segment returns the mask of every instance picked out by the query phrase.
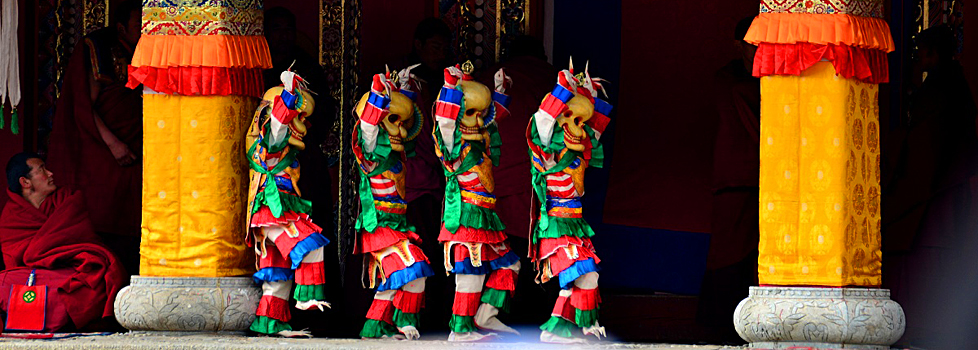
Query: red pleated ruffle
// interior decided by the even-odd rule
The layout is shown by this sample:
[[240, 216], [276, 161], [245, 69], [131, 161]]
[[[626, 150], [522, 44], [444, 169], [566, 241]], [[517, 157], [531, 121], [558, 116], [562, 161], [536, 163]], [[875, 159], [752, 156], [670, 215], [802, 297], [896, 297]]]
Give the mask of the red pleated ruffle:
[[570, 301], [571, 305], [580, 310], [587, 311], [596, 309], [601, 301], [600, 295], [597, 289], [582, 289], [574, 286]]
[[455, 292], [455, 298], [453, 303], [452, 314], [460, 316], [474, 316], [476, 313], [481, 302], [481, 292], [471, 293]]
[[516, 271], [509, 269], [498, 269], [489, 274], [486, 283], [486, 287], [511, 292], [515, 291], [517, 276]]
[[398, 290], [396, 293], [393, 301], [394, 307], [400, 310], [404, 313], [418, 313], [424, 307], [424, 293], [413, 293], [402, 290]]
[[382, 321], [393, 324], [393, 317], [394, 309], [392, 300], [373, 299], [372, 303], [365, 318]]
[[880, 50], [830, 44], [826, 45], [808, 43], [786, 44], [760, 43], [754, 60], [753, 75], [757, 77], [772, 75], [789, 75], [796, 76], [805, 70], [824, 59], [832, 63], [838, 75], [848, 79], [855, 79], [872, 84], [887, 83], [889, 73], [886, 53]]
[[288, 301], [269, 295], [263, 295], [260, 300], [256, 313], [257, 316], [265, 316], [279, 321], [288, 322], [291, 318]]
[[460, 226], [454, 234], [447, 230], [443, 224], [441, 230], [438, 240], [442, 242], [454, 241], [459, 242], [484, 243], [498, 243], [503, 241], [507, 238], [506, 234], [501, 231], [486, 230]]
[[[384, 257], [381, 261], [381, 263], [385, 278], [390, 278], [391, 275], [396, 272], [404, 269], [408, 267], [398, 254], [390, 254]], [[416, 245], [412, 244], [408, 246], [408, 251], [406, 252], [412, 256], [415, 262], [419, 262], [422, 261], [427, 263], [429, 261], [421, 248]]]
[[405, 232], [394, 230], [388, 227], [378, 226], [373, 233], [362, 230], [357, 240], [357, 244], [353, 253], [359, 254], [377, 251], [386, 248], [399, 242], [402, 240], [407, 239], [415, 243], [421, 243], [421, 238], [414, 232]]
[[309, 263], [302, 262], [295, 273], [295, 283], [301, 285], [320, 285], [325, 284], [325, 278], [324, 263], [321, 261], [317, 262]]
[[159, 68], [147, 66], [139, 67], [129, 66], [129, 79], [127, 87], [134, 88], [141, 84], [157, 92], [168, 94], [176, 94], [188, 96], [239, 95], [260, 98], [264, 86], [262, 73], [261, 69], [253, 68], [199, 67], [179, 67]]

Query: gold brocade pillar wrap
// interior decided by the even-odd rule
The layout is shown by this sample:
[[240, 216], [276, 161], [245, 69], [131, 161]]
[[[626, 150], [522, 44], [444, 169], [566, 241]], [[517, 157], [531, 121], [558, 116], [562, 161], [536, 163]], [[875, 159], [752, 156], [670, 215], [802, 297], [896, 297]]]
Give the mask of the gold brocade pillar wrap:
[[253, 254], [245, 243], [245, 217], [248, 168], [244, 161], [244, 138], [257, 102], [252, 97], [234, 96], [174, 96], [162, 94], [144, 94], [144, 140], [143, 214], [140, 274], [144, 276], [222, 277], [243, 275], [254, 272]]
[[762, 114], [760, 158], [760, 232], [758, 270], [759, 283], [763, 285], [879, 286], [881, 281], [879, 156], [878, 85], [838, 77], [831, 63], [821, 61], [798, 76], [768, 76], [761, 79]]
[[129, 69], [129, 87], [144, 89], [144, 168], [140, 276], [220, 277], [241, 276], [254, 272], [254, 255], [246, 245], [245, 219], [248, 166], [245, 160], [244, 137], [263, 89], [261, 70], [272, 66], [267, 44], [262, 34], [263, 9], [262, 0], [215, 1], [205, 0], [144, 1], [142, 35]]

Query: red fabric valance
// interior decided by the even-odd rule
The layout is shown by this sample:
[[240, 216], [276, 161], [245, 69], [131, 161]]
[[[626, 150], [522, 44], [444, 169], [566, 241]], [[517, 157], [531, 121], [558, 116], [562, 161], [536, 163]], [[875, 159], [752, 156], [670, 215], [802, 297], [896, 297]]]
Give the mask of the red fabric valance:
[[157, 92], [168, 94], [176, 94], [188, 96], [200, 95], [207, 96], [218, 95], [222, 96], [231, 95], [240, 95], [260, 98], [264, 89], [262, 70], [258, 69], [214, 67], [182, 67], [156, 68], [147, 66], [139, 67], [130, 66], [127, 87], [134, 88], [141, 84]]
[[854, 47], [843, 45], [825, 45], [806, 43], [786, 44], [760, 43], [754, 60], [753, 74], [756, 78], [771, 75], [799, 75], [805, 70], [824, 59], [831, 62], [835, 68], [837, 74], [848, 79], [856, 79], [867, 83], [876, 84], [888, 82], [888, 63], [886, 53], [880, 50]]

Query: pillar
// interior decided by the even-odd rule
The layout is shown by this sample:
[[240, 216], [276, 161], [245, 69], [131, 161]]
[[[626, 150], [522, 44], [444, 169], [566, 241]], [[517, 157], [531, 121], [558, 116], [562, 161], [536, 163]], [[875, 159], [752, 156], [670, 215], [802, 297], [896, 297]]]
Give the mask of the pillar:
[[245, 156], [245, 135], [263, 89], [262, 69], [272, 67], [269, 51], [262, 33], [263, 8], [261, 0], [227, 1], [143, 1], [142, 34], [129, 68], [129, 87], [143, 89], [144, 130], [142, 204], [142, 235], [140, 247], [140, 273], [116, 298], [115, 311], [119, 323], [132, 330], [177, 331], [245, 331], [251, 323], [261, 292], [248, 276], [255, 271], [254, 254], [245, 242], [247, 225], [245, 221], [248, 169]]
[[826, 0], [788, 2], [761, 0], [759, 16], [754, 21], [745, 40], [759, 46], [752, 73], [761, 78], [760, 197], [760, 232], [758, 270], [759, 287], [751, 287], [749, 297], [740, 303], [734, 314], [735, 327], [742, 338], [759, 348], [785, 348], [794, 347], [887, 349], [902, 336], [905, 324], [902, 308], [889, 298], [889, 290], [879, 289], [881, 281], [880, 208], [880, 162], [878, 84], [888, 82], [887, 54], [895, 49], [887, 23], [882, 18], [883, 0], [848, 1]]

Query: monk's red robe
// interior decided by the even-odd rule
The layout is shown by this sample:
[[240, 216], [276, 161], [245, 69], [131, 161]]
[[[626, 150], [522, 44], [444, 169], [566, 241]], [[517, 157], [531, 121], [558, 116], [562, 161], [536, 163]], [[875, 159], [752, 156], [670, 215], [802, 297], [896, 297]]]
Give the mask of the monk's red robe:
[[[93, 321], [113, 315], [114, 297], [125, 282], [126, 273], [115, 257], [100, 241], [89, 220], [83, 196], [78, 192], [62, 188], [56, 191], [43, 201], [40, 208], [36, 208], [21, 196], [7, 191], [8, 200], [0, 216], [0, 249], [6, 269], [2, 274], [3, 289], [9, 289], [11, 284], [25, 284], [26, 280], [19, 278], [12, 278], [11, 274], [23, 274], [24, 270], [37, 269], [37, 284], [48, 284], [48, 303], [56, 306], [60, 303], [75, 326], [81, 328]], [[2, 306], [5, 311], [8, 294], [0, 295]]]
[[[136, 90], [126, 88], [128, 64], [131, 60], [131, 48], [119, 41], [112, 30], [99, 30], [88, 35], [74, 50], [68, 65], [61, 95], [58, 101], [50, 138], [47, 165], [54, 174], [57, 186], [75, 188], [85, 193], [89, 207], [89, 214], [96, 232], [126, 237], [140, 236], [142, 166], [139, 160], [129, 167], [120, 166], [102, 138], [96, 126], [93, 111], [101, 118], [106, 127], [139, 158], [142, 152], [142, 110], [141, 87]], [[91, 101], [90, 74], [94, 76], [101, 89], [95, 101]], [[138, 239], [128, 239], [135, 244], [127, 247], [115, 247], [118, 253], [123, 254], [130, 250], [138, 249]]]

